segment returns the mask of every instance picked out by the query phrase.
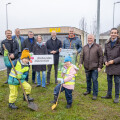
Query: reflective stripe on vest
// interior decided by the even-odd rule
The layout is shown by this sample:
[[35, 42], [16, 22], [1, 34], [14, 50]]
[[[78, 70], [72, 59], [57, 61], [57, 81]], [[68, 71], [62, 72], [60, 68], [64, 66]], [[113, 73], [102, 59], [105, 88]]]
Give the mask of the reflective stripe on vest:
[[[18, 61], [17, 60], [17, 65], [16, 63], [15, 69], [18, 75], [22, 75], [23, 73], [28, 71], [29, 69], [29, 67], [27, 66], [23, 68], [22, 67], [21, 63]], [[9, 75], [16, 78], [16, 75], [12, 67], [10, 74]]]
[[[75, 77], [73, 77], [72, 80], [68, 81], [70, 82], [65, 82], [66, 85], [74, 85], [75, 83]], [[71, 69], [72, 67], [71, 65], [67, 70], [67, 71], [65, 75], [64, 79], [68, 77]]]

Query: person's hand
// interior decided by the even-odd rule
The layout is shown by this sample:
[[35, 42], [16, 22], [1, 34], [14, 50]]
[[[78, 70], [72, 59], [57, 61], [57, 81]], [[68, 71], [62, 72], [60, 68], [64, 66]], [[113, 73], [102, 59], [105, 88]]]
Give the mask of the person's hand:
[[111, 60], [107, 63], [110, 64], [114, 64], [114, 60]]
[[53, 51], [49, 52], [53, 54]]
[[63, 78], [62, 80], [61, 78], [61, 83], [59, 84], [63, 84], [64, 82]]
[[8, 50], [6, 50], [8, 49], [4, 50], [4, 56], [8, 56]]
[[60, 47], [59, 52], [61, 52], [62, 48], [61, 49]]
[[17, 75], [16, 77], [17, 79], [21, 79], [23, 77], [21, 75]]
[[53, 54], [56, 54], [56, 51], [53, 51]]
[[98, 68], [98, 72], [102, 71], [101, 70], [101, 68]]
[[14, 59], [14, 54], [10, 54], [10, 58]]
[[104, 65], [109, 66], [109, 63], [107, 62], [104, 63], [106, 64]]
[[80, 64], [79, 67], [82, 68], [82, 64]]

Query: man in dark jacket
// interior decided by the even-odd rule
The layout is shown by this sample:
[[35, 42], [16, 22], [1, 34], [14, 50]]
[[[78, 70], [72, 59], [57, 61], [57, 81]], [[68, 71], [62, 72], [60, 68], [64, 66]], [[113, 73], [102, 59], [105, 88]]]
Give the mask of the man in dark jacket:
[[[23, 45], [23, 49], [26, 48], [28, 48], [31, 54], [32, 52], [33, 54], [33, 47], [36, 43], [36, 39], [34, 37], [34, 33], [31, 31], [29, 31], [28, 34], [28, 38], [24, 40]], [[32, 82], [35, 83], [36, 83], [35, 80], [35, 75], [36, 73], [33, 69], [32, 67]], [[28, 77], [27, 75], [26, 81], [28, 81]], [[28, 73], [28, 75], [29, 75], [29, 74]]]
[[21, 35], [20, 37], [20, 29], [18, 28], [16, 29], [15, 30], [15, 35], [11, 37], [13, 38], [11, 39], [15, 39], [18, 43], [19, 45], [19, 50], [18, 57], [22, 56], [21, 55], [22, 49], [23, 51], [23, 45], [24, 39]]
[[106, 66], [107, 79], [108, 83], [108, 88], [107, 95], [101, 98], [110, 99], [112, 98], [112, 79], [114, 76], [115, 88], [115, 96], [114, 103], [118, 103], [119, 101], [119, 90], [120, 74], [120, 38], [118, 38], [118, 30], [116, 28], [112, 28], [110, 34], [111, 38], [107, 42], [105, 45], [104, 60], [104, 62]]
[[74, 34], [74, 28], [70, 28], [69, 31], [69, 36], [65, 38], [65, 40], [63, 42], [63, 49], [76, 49], [78, 54], [79, 53], [80, 53], [82, 49], [82, 43], [80, 39], [76, 36]]
[[[16, 40], [12, 39], [12, 31], [11, 30], [7, 30], [5, 31], [6, 39], [1, 42], [2, 54], [4, 54], [4, 50], [3, 45], [4, 44], [9, 53], [9, 55], [12, 61], [13, 60], [14, 60], [18, 58], [18, 54], [19, 46], [18, 42]], [[11, 70], [12, 69], [7, 67], [7, 80], [9, 76], [9, 74]], [[6, 83], [8, 83], [8, 80], [5, 82]]]
[[82, 52], [80, 56], [80, 65], [78, 66], [82, 67], [82, 64], [84, 64], [85, 72], [86, 72], [87, 86], [87, 91], [83, 94], [86, 95], [87, 95], [91, 93], [91, 78], [93, 82], [93, 98], [91, 99], [95, 100], [97, 99], [98, 91], [98, 72], [101, 71], [101, 70], [103, 66], [103, 53], [102, 49], [99, 44], [94, 43], [94, 36], [92, 35], [88, 35], [88, 44], [84, 46]]
[[[57, 78], [58, 67], [59, 57], [59, 49], [61, 49], [62, 45], [61, 41], [56, 37], [56, 32], [54, 31], [52, 31], [50, 41], [49, 39], [46, 43], [48, 54], [53, 54], [54, 56], [54, 63], [55, 77], [55, 83], [57, 84], [58, 83]], [[47, 78], [47, 85], [50, 84], [50, 76], [52, 65], [48, 65]]]

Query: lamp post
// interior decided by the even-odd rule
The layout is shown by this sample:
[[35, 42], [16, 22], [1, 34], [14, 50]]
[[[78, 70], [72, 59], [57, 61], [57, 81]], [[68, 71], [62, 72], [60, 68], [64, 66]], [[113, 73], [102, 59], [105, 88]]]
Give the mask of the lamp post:
[[97, 26], [96, 39], [96, 43], [99, 44], [99, 38], [100, 26], [100, 0], [98, 0], [97, 5]]
[[6, 26], [8, 30], [8, 15], [7, 6], [12, 3], [7, 3], [6, 6]]
[[113, 29], [114, 27], [114, 23], [115, 11], [115, 5], [119, 3], [120, 3], [120, 1], [116, 2], [114, 2], [113, 9]]

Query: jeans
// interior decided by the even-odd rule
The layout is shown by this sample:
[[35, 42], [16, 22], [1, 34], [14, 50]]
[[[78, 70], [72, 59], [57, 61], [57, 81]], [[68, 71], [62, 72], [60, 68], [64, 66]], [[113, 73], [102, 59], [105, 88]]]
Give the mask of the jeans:
[[[47, 83], [50, 83], [50, 77], [52, 65], [48, 65], [47, 78]], [[55, 76], [55, 83], [58, 83], [57, 78], [58, 67], [59, 66], [54, 64]]]
[[[61, 90], [61, 92], [65, 91], [65, 95], [67, 102], [67, 104], [72, 104], [72, 90], [62, 87]], [[61, 85], [62, 84], [58, 84], [55, 88], [54, 91], [54, 95], [57, 96], [58, 96]]]
[[91, 84], [92, 86], [91, 79], [93, 82], [93, 96], [97, 96], [98, 94], [98, 79], [97, 81], [98, 77], [98, 70], [93, 70], [87, 71], [86, 69], [86, 73], [87, 85], [87, 92], [91, 92]]
[[[45, 87], [46, 85], [46, 72], [44, 71], [42, 71], [42, 87]], [[37, 84], [40, 85], [41, 85], [41, 81], [40, 72], [37, 72]]]
[[[36, 71], [33, 71], [33, 66], [32, 68], [32, 82], [35, 83]], [[29, 70], [28, 73], [28, 74], [25, 80], [28, 81], [29, 74]]]
[[119, 85], [120, 79], [120, 75], [110, 75], [107, 74], [108, 88], [108, 93], [106, 94], [111, 95], [112, 95], [112, 87], [113, 83], [112, 80], [113, 76], [114, 76], [115, 88], [115, 98], [119, 98]]

